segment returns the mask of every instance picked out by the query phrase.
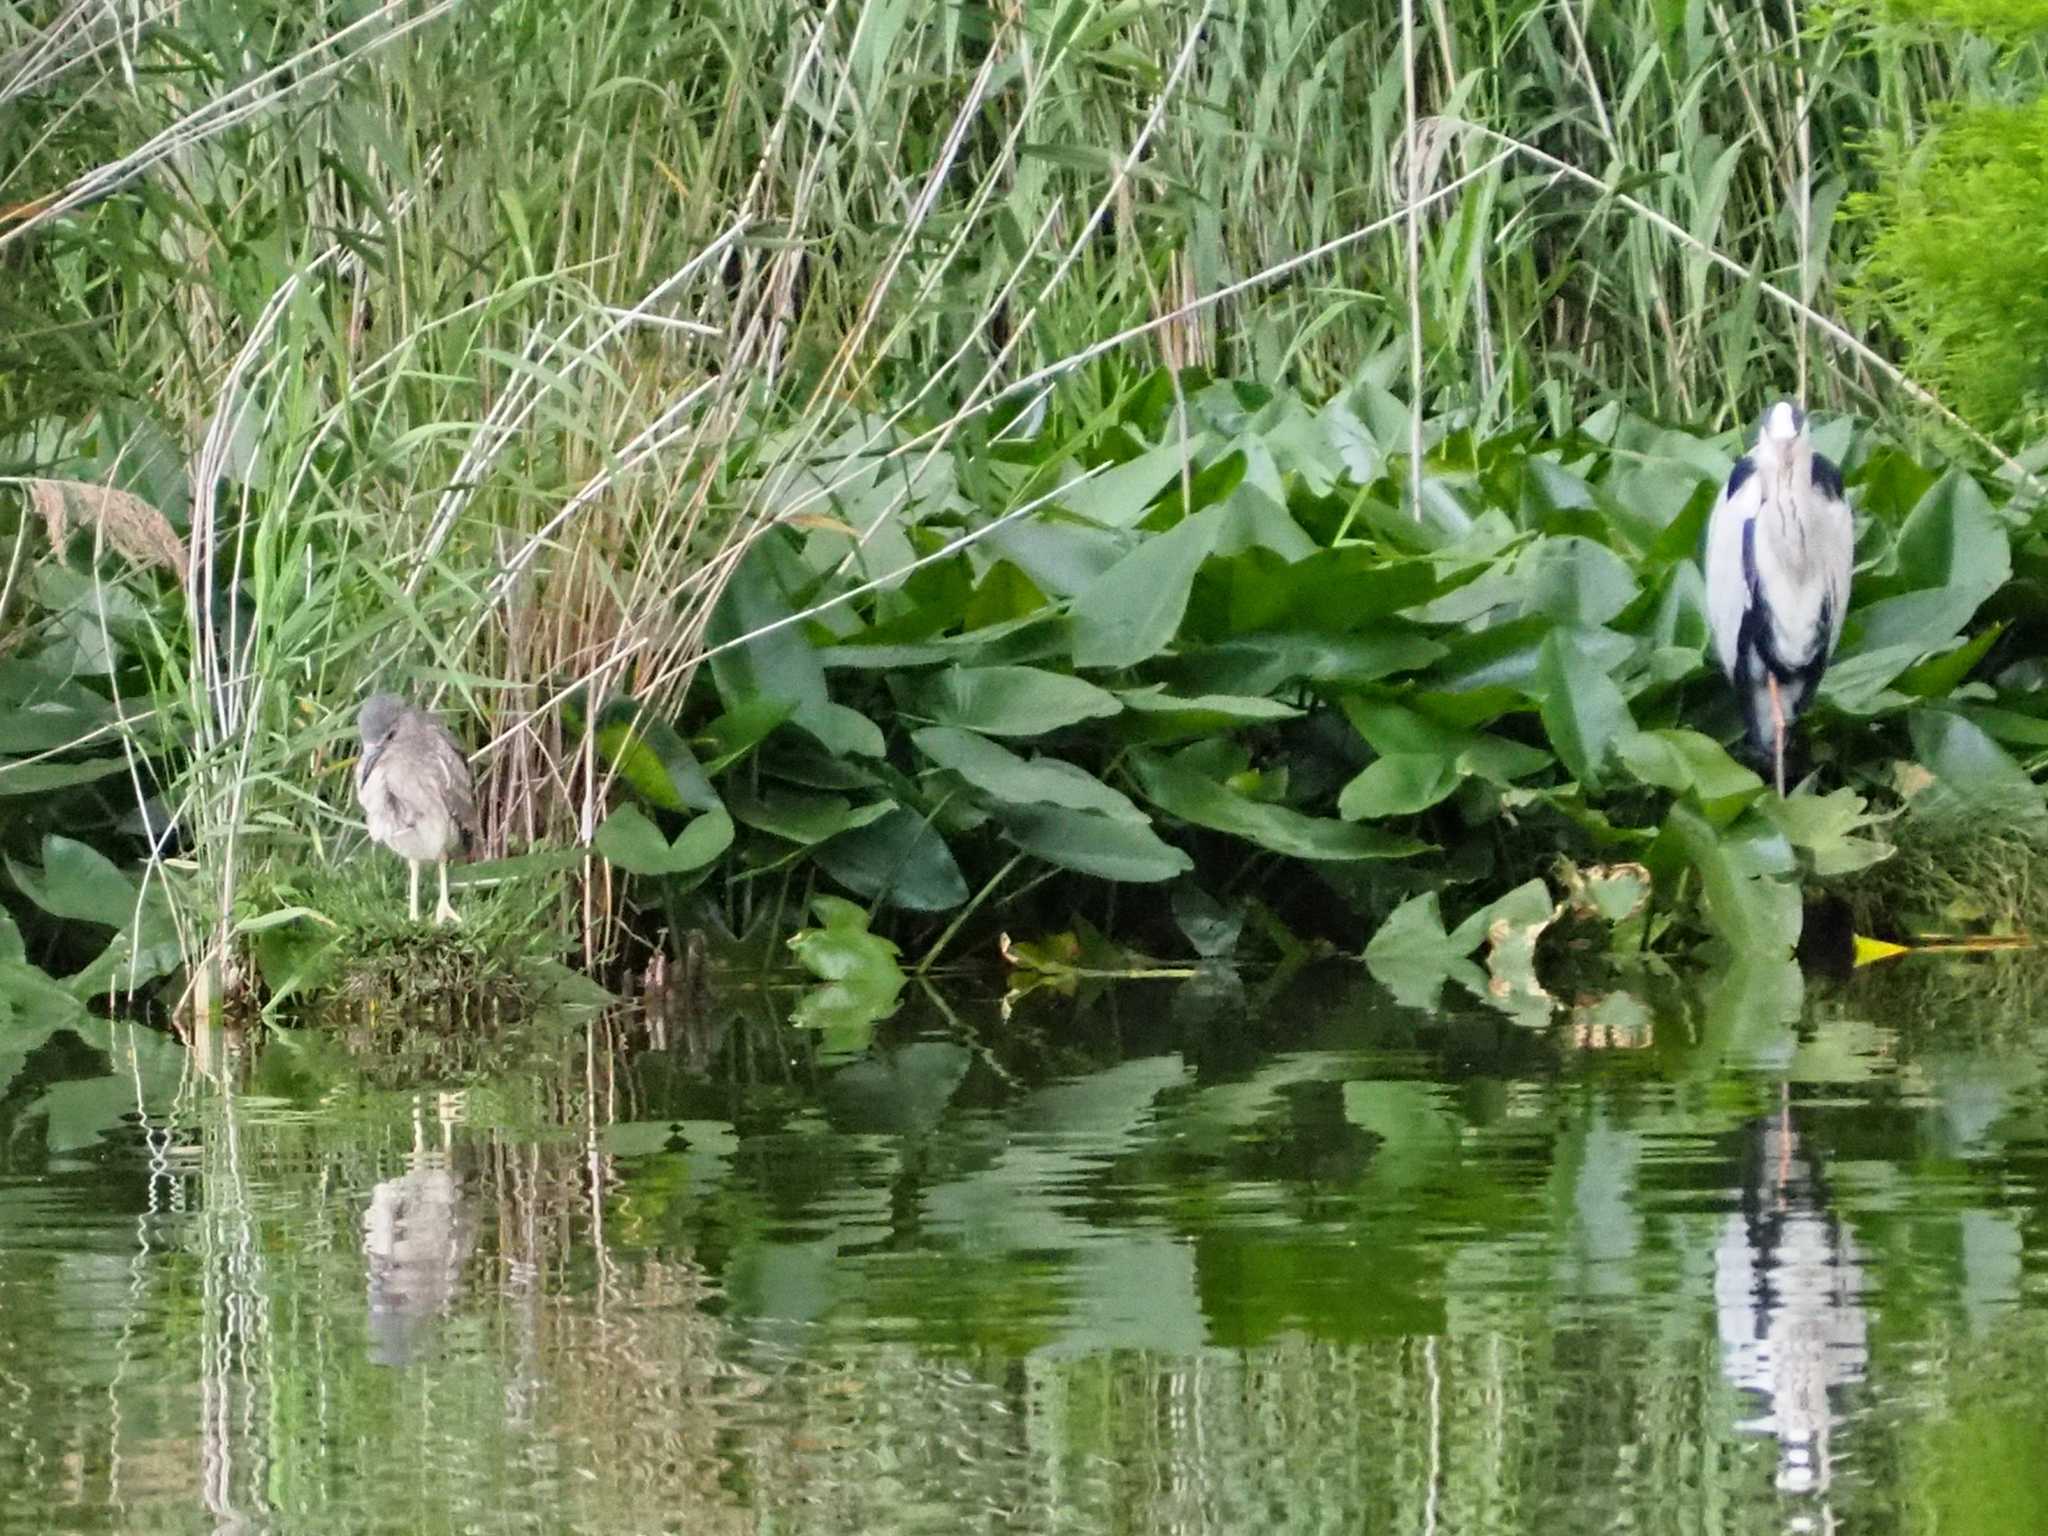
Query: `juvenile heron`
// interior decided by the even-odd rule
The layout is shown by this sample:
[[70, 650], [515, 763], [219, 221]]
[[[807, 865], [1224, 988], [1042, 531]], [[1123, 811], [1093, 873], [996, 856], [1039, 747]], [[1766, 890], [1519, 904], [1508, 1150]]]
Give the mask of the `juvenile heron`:
[[1811, 702], [1841, 633], [1849, 599], [1854, 543], [1853, 522], [1836, 465], [1814, 450], [1801, 409], [1782, 400], [1767, 411], [1752, 452], [1736, 463], [1708, 525], [1705, 556], [1706, 605], [1710, 632], [1720, 664], [1734, 686], [1752, 750], [1773, 761], [1777, 791], [1783, 797], [1785, 744], [1788, 728]]
[[431, 716], [406, 704], [400, 697], [388, 693], [371, 696], [361, 708], [359, 723], [363, 746], [355, 787], [372, 838], [409, 862], [409, 916], [419, 921], [420, 862], [436, 862], [439, 882], [438, 923], [458, 920], [448, 895], [446, 859], [478, 832], [473, 785], [465, 756], [455, 738]]

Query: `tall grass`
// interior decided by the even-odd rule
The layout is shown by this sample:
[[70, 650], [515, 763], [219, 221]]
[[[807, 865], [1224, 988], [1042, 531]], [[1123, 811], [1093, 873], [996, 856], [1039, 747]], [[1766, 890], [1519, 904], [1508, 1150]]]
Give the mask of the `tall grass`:
[[[121, 12], [79, 2], [40, 27], [0, 14], [0, 473], [92, 479], [138, 493], [169, 516], [192, 556], [182, 597], [158, 606], [132, 716], [144, 766], [181, 827], [195, 902], [218, 938], [251, 859], [318, 857], [347, 824], [341, 776], [353, 703], [373, 681], [426, 687], [479, 721], [493, 849], [548, 836], [586, 840], [604, 810], [606, 767], [561, 721], [571, 691], [674, 703], [701, 654], [709, 612], [749, 535], [779, 518], [831, 515], [886, 529], [894, 484], [973, 458], [1015, 411], [1049, 405], [1048, 430], [1080, 430], [1135, 368], [1163, 360], [1325, 392], [1409, 342], [1431, 408], [1560, 426], [1612, 398], [1701, 427], [1733, 425], [1784, 389], [1904, 424], [1922, 409], [1854, 338], [1814, 332], [1763, 287], [1833, 315], [1856, 238], [1837, 210], [1872, 175], [1864, 145], [1912, 138], [1942, 100], [2037, 85], [2033, 56], [1921, 40], [1856, 7], [1556, 3], [968, 4], [511, 0], [381, 6], [144, 0]], [[865, 444], [887, 456], [857, 507], [799, 473]], [[583, 911], [590, 948], [601, 946], [608, 894], [594, 878]], [[104, 570], [104, 580], [164, 596], [160, 573]], [[17, 601], [0, 647], [49, 619]], [[979, 504], [1025, 493], [988, 479], [959, 488]], [[1077, 361], [1130, 332], [1099, 367]]]

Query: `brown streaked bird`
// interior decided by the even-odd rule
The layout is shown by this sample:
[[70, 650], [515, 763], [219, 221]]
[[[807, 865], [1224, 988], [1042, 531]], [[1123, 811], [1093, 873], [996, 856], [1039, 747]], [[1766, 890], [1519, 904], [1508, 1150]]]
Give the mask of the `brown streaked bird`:
[[447, 858], [478, 835], [473, 784], [465, 755], [456, 739], [434, 718], [393, 694], [379, 693], [366, 700], [358, 717], [363, 746], [355, 787], [372, 838], [409, 861], [409, 919], [419, 921], [420, 863], [430, 861], [437, 865], [439, 892], [436, 922], [447, 923], [459, 920], [448, 895]]

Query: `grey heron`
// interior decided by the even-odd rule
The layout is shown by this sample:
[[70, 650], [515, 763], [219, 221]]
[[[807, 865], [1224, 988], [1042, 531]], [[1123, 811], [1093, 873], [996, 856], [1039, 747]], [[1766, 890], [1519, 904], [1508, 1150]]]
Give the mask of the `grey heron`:
[[478, 828], [473, 785], [465, 755], [454, 737], [432, 717], [393, 694], [379, 693], [366, 700], [358, 717], [363, 746], [356, 777], [356, 791], [371, 837], [409, 861], [409, 919], [419, 921], [420, 862], [436, 863], [440, 891], [435, 920], [445, 923], [458, 920], [448, 895], [447, 858], [475, 836]]
[[1777, 792], [1783, 797], [1785, 742], [1788, 728], [1810, 704], [1842, 631], [1849, 599], [1855, 533], [1838, 468], [1814, 449], [1802, 410], [1782, 399], [1766, 412], [1752, 452], [1735, 464], [1708, 524], [1705, 555], [1706, 608], [1711, 638], [1722, 668], [1735, 688], [1751, 748], [1773, 761]]

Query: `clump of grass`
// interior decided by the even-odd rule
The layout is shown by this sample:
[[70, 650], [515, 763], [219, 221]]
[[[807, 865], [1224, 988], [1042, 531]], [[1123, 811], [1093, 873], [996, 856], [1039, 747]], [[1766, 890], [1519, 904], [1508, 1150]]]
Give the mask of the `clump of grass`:
[[2048, 934], [2048, 835], [2013, 827], [1996, 828], [1951, 817], [1909, 814], [1894, 825], [1895, 855], [1857, 876], [1844, 891], [1859, 932], [1903, 939], [1943, 936]]
[[480, 1004], [526, 1005], [545, 999], [558, 984], [570, 938], [552, 918], [552, 902], [528, 884], [511, 882], [456, 891], [460, 923], [445, 926], [408, 918], [402, 865], [383, 859], [262, 874], [245, 889], [244, 922], [255, 929], [253, 946], [259, 974], [274, 998], [294, 997], [312, 1005], [346, 999], [388, 1001], [407, 1006], [429, 999], [464, 998]]

